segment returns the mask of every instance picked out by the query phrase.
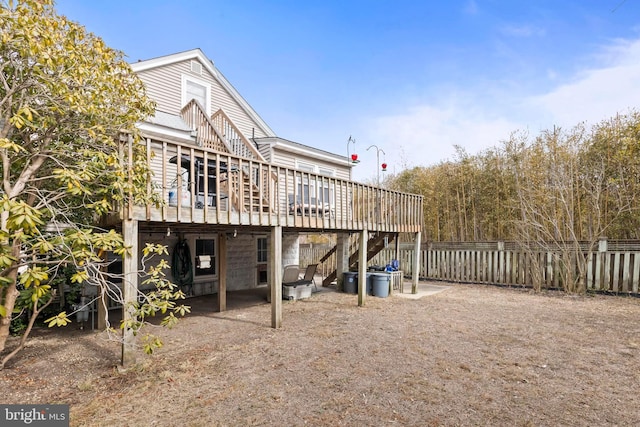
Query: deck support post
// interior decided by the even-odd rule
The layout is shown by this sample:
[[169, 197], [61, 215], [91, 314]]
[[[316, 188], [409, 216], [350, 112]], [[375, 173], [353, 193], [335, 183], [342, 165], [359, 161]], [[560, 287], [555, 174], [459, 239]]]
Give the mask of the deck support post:
[[271, 327], [275, 329], [280, 328], [282, 324], [282, 226], [276, 226], [271, 229], [270, 237], [269, 260], [269, 278], [271, 302]]
[[343, 284], [344, 277], [343, 273], [349, 271], [349, 233], [337, 233], [336, 250], [336, 277], [337, 289], [344, 291], [344, 282]]
[[419, 276], [420, 266], [421, 252], [420, 254], [421, 248], [421, 232], [417, 231], [415, 235], [413, 259], [412, 278], [412, 294], [417, 294], [417, 289]]
[[[122, 225], [124, 245], [130, 248], [125, 254], [123, 260], [123, 319], [126, 325], [127, 321], [134, 320], [136, 316], [133, 304], [137, 301], [138, 287], [138, 258], [139, 254], [138, 233], [138, 221], [131, 219], [125, 219]], [[136, 359], [135, 338], [132, 328], [124, 327], [123, 333], [121, 363], [124, 368], [128, 367], [135, 363]]]
[[227, 293], [227, 238], [226, 233], [218, 233], [218, 253], [219, 265], [218, 288], [218, 311], [221, 312], [226, 311]]
[[361, 231], [360, 235], [358, 273], [358, 306], [364, 306], [367, 292], [367, 253], [368, 231], [366, 228]]

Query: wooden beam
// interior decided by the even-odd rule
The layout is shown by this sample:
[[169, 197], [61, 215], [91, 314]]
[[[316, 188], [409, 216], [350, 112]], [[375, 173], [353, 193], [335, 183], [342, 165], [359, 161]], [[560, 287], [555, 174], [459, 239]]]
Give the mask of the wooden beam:
[[412, 295], [417, 293], [418, 280], [419, 278], [420, 264], [421, 236], [421, 232], [416, 232], [415, 237], [415, 242], [413, 258], [412, 284]]
[[[139, 251], [138, 238], [138, 220], [124, 219], [122, 227], [123, 231], [124, 245], [131, 249], [125, 253], [123, 261], [123, 321], [135, 320], [135, 311], [132, 306], [137, 301], [138, 287], [138, 255]], [[123, 334], [121, 364], [125, 368], [134, 364], [136, 360], [135, 337], [131, 328], [123, 328]]]
[[361, 231], [360, 235], [359, 254], [358, 277], [358, 306], [364, 306], [367, 292], [367, 278], [366, 274], [367, 268], [367, 251], [368, 231], [366, 228]]
[[281, 327], [282, 323], [282, 226], [276, 226], [271, 229], [270, 238], [269, 265], [270, 267], [269, 278], [271, 301], [271, 327], [276, 329]]
[[344, 290], [343, 280], [343, 273], [349, 271], [349, 233], [337, 233], [336, 250], [336, 280], [337, 286], [339, 290]]
[[219, 267], [218, 284], [218, 311], [221, 312], [226, 311], [227, 291], [227, 238], [226, 233], [218, 233], [218, 263]]

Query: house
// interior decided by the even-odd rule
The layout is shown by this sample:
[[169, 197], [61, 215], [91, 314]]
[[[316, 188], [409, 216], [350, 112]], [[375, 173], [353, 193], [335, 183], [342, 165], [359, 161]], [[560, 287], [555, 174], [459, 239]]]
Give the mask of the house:
[[[186, 242], [191, 252], [193, 282], [188, 290], [191, 295], [218, 294], [218, 310], [225, 310], [227, 292], [255, 287], [265, 281], [271, 285], [272, 327], [279, 327], [281, 320], [281, 278], [283, 266], [298, 263], [298, 233], [336, 233], [338, 238], [336, 270], [327, 280], [339, 279], [357, 260], [361, 269], [365, 268], [369, 249], [384, 236], [394, 238], [401, 232], [413, 233], [419, 246], [422, 218], [422, 196], [390, 191], [351, 181], [351, 163], [347, 157], [280, 138], [275, 133], [199, 48], [131, 64], [133, 69], [146, 85], [148, 96], [157, 102], [157, 112], [147, 122], [139, 124], [154, 176], [149, 191], [157, 191], [166, 204], [159, 206], [124, 206], [112, 220], [121, 225], [126, 242], [137, 249], [122, 262], [125, 279], [132, 287], [125, 286], [125, 298], [131, 299], [138, 285], [135, 273], [139, 262], [139, 249], [144, 242], [161, 242], [173, 250], [179, 242]], [[356, 236], [358, 252], [350, 254], [350, 235]], [[364, 294], [358, 302], [364, 304]]]

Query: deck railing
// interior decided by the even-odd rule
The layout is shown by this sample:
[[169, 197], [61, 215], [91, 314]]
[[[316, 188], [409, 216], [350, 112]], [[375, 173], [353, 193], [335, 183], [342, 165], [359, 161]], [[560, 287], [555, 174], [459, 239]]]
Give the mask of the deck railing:
[[247, 140], [243, 134], [235, 125], [222, 109], [220, 109], [212, 116], [211, 120], [214, 126], [222, 135], [231, 152], [242, 157], [255, 160], [264, 160], [260, 154], [250, 141]]
[[136, 218], [147, 221], [264, 226], [280, 226], [299, 229], [341, 230], [361, 230], [397, 232], [416, 232], [422, 229], [422, 196], [386, 190], [350, 181], [278, 166], [189, 144], [145, 139], [145, 144], [154, 178], [150, 191], [157, 191], [165, 202], [161, 207], [139, 206], [134, 208]]
[[181, 117], [189, 127], [195, 130], [196, 136], [196, 141], [198, 145], [218, 151], [231, 153], [233, 152], [226, 142], [224, 136], [216, 128], [211, 120], [206, 114], [204, 109], [197, 100], [193, 99], [181, 109]]

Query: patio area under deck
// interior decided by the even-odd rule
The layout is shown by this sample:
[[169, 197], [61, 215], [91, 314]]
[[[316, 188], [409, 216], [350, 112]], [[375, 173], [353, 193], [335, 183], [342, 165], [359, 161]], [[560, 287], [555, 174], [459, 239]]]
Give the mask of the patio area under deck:
[[[359, 286], [358, 305], [364, 305], [366, 292], [365, 277], [367, 243], [369, 232], [411, 233], [419, 246], [423, 217], [423, 196], [382, 189], [355, 182], [273, 165], [207, 149], [190, 144], [146, 139], [144, 143], [153, 177], [147, 191], [158, 193], [164, 202], [161, 206], [123, 206], [122, 211], [110, 219], [121, 222], [126, 245], [132, 248], [123, 261], [125, 301], [135, 301], [138, 285], [136, 270], [138, 263], [140, 227], [197, 227], [224, 235], [231, 230], [241, 232], [259, 229], [269, 236], [268, 282], [274, 284], [282, 283], [282, 232], [358, 233], [360, 241], [359, 257], [361, 273]], [[282, 323], [282, 286], [270, 286], [271, 310], [271, 326], [278, 329]], [[221, 261], [219, 271], [218, 311], [226, 311], [227, 264]], [[130, 338], [124, 330], [123, 355], [128, 352]], [[220, 260], [226, 259], [226, 243], [220, 246]], [[124, 147], [123, 152], [132, 152]]]

